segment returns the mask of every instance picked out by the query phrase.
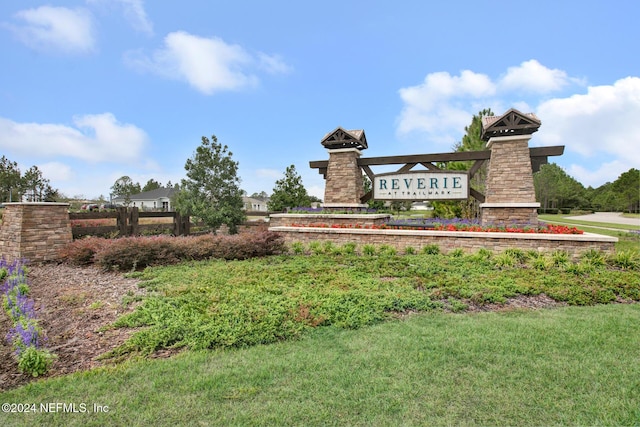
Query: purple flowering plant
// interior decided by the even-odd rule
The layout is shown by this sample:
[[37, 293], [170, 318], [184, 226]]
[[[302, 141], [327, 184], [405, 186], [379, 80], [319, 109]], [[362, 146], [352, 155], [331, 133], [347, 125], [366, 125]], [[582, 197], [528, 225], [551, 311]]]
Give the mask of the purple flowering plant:
[[12, 345], [20, 370], [35, 376], [46, 373], [50, 367], [55, 356], [43, 347], [46, 340], [42, 329], [37, 322], [34, 302], [28, 297], [29, 289], [26, 273], [25, 261], [20, 260], [8, 263], [4, 258], [0, 258], [0, 278], [3, 282], [0, 289], [5, 310], [12, 320], [14, 324], [5, 338]]

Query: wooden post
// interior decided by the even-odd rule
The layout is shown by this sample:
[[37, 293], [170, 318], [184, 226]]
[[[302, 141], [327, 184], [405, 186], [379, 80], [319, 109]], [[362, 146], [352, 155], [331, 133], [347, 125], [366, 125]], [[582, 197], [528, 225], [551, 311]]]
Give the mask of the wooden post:
[[183, 235], [187, 236], [190, 235], [190, 216], [188, 215], [186, 215], [182, 217], [183, 225], [182, 224], [183, 230]]
[[125, 207], [118, 207], [117, 210], [117, 225], [119, 233], [120, 236], [124, 236], [128, 235], [127, 218], [128, 217], [127, 212], [127, 208]]
[[129, 220], [130, 228], [130, 234], [135, 236], [139, 234], [139, 211], [138, 207], [132, 207], [130, 212], [128, 216]]
[[173, 222], [173, 235], [175, 236], [179, 236], [181, 231], [180, 226], [180, 214], [176, 211], [175, 213], [174, 211]]

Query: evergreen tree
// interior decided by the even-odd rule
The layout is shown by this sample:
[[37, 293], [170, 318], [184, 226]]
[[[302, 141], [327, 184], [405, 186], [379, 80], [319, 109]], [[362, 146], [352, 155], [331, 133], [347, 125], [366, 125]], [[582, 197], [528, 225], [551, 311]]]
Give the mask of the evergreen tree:
[[612, 185], [612, 189], [616, 194], [617, 202], [616, 210], [619, 210], [631, 212], [640, 212], [640, 170], [633, 168], [628, 171], [620, 175], [616, 181]]
[[16, 162], [12, 162], [3, 155], [0, 159], [0, 202], [11, 202], [20, 201], [21, 194], [21, 173]]
[[149, 179], [142, 189], [141, 192], [145, 192], [150, 191], [157, 189], [162, 188], [162, 187], [161, 183], [153, 179]]
[[287, 208], [303, 207], [307, 207], [311, 206], [311, 201], [307, 192], [302, 183], [302, 178], [298, 175], [294, 165], [290, 165], [286, 169], [284, 177], [276, 182], [272, 194], [268, 203], [268, 209], [271, 211], [281, 211]]
[[21, 194], [26, 196], [26, 200], [31, 202], [40, 201], [54, 201], [50, 199], [55, 198], [55, 194], [57, 190], [52, 190], [49, 180], [45, 178], [37, 166], [33, 166], [25, 172], [21, 179]]
[[[481, 151], [486, 149], [486, 142], [481, 138], [482, 130], [482, 118], [485, 116], [493, 116], [494, 114], [490, 108], [480, 111], [472, 117], [471, 123], [465, 127], [465, 134], [460, 141], [455, 144], [453, 148], [455, 152], [474, 151]], [[445, 218], [457, 217], [470, 218], [475, 218], [479, 216], [480, 210], [478, 202], [473, 197], [467, 200], [459, 201], [433, 201], [434, 211], [434, 216]], [[488, 171], [487, 162], [485, 162], [470, 180], [471, 187], [484, 194], [486, 180]], [[475, 163], [470, 161], [468, 162], [449, 162], [448, 164], [440, 166], [450, 170], [468, 171]]]
[[131, 201], [130, 196], [141, 192], [141, 188], [139, 183], [134, 183], [132, 179], [128, 176], [123, 176], [116, 180], [111, 189], [113, 196], [118, 197], [123, 197], [125, 206], [129, 205]]
[[217, 138], [214, 134], [210, 140], [203, 136], [201, 144], [192, 157], [186, 161], [185, 168], [187, 172], [187, 178], [182, 180], [179, 190], [175, 198], [175, 206], [177, 211], [184, 215], [193, 215], [215, 230], [223, 224], [228, 225], [230, 233], [234, 234], [238, 232], [238, 227], [246, 218], [243, 208], [242, 191], [239, 186], [240, 182], [238, 175], [238, 163], [232, 159], [232, 155], [227, 146], [219, 144]]
[[534, 183], [536, 199], [544, 209], [555, 208], [573, 208], [586, 206], [588, 203], [585, 196], [586, 191], [583, 185], [567, 174], [564, 170], [554, 163], [550, 163], [541, 166], [540, 170], [534, 174]]

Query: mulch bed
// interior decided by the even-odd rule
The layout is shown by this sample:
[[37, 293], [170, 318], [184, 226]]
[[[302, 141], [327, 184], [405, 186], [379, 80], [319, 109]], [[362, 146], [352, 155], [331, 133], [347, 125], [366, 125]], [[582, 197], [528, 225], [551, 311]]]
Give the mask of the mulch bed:
[[[103, 365], [104, 361], [97, 360], [97, 357], [121, 345], [133, 332], [129, 329], [111, 329], [99, 333], [99, 329], [110, 324], [123, 314], [134, 309], [135, 304], [131, 304], [125, 308], [122, 302], [125, 295], [139, 295], [145, 291], [137, 287], [139, 280], [126, 278], [120, 273], [102, 271], [95, 267], [77, 267], [61, 264], [28, 265], [28, 278], [30, 289], [30, 296], [34, 301], [38, 321], [47, 334], [46, 347], [56, 354], [57, 358], [46, 377], [62, 375]], [[2, 310], [0, 317], [0, 390], [10, 389], [27, 383], [35, 379], [29, 375], [20, 373], [15, 359], [5, 337], [13, 325], [7, 315]]]

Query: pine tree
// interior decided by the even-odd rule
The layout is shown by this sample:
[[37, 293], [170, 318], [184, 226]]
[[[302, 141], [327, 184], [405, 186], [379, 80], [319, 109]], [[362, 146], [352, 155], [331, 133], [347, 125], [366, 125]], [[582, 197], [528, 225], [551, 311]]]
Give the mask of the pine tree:
[[297, 174], [294, 164], [286, 168], [284, 177], [276, 182], [272, 194], [268, 203], [268, 209], [271, 211], [281, 211], [287, 208], [304, 207], [311, 206], [310, 198], [302, 183], [302, 178]]
[[175, 198], [175, 206], [177, 211], [184, 215], [192, 215], [200, 219], [208, 226], [215, 230], [223, 224], [227, 225], [231, 234], [237, 233], [238, 227], [246, 218], [243, 208], [242, 191], [239, 186], [241, 181], [238, 175], [238, 163], [232, 159], [232, 155], [227, 146], [219, 144], [217, 138], [214, 134], [210, 140], [203, 136], [201, 144], [192, 157], [186, 161], [185, 168], [187, 172], [187, 178], [181, 181], [180, 189]]

